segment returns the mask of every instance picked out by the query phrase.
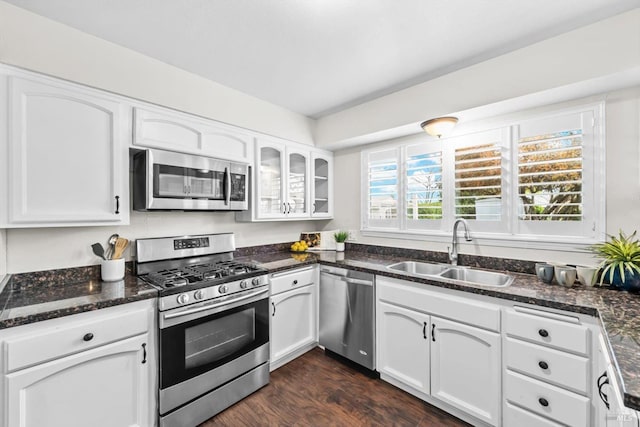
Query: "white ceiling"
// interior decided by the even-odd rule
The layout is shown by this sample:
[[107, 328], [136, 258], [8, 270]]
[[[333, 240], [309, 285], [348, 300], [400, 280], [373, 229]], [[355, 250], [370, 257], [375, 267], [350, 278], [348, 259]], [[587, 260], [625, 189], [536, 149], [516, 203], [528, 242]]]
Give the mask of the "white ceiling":
[[430, 79], [573, 29], [640, 6], [639, 0], [238, 0], [4, 0], [13, 4], [288, 109], [316, 118]]

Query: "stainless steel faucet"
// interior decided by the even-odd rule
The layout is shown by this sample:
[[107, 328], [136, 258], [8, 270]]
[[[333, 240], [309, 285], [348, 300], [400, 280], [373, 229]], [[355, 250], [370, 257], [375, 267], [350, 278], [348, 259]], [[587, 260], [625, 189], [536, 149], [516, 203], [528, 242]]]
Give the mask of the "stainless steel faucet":
[[465, 219], [457, 219], [454, 224], [453, 229], [452, 249], [449, 252], [449, 260], [452, 265], [457, 265], [458, 258], [457, 239], [457, 229], [459, 224], [461, 223], [463, 224], [465, 233], [464, 234], [466, 241], [473, 241], [469, 233], [469, 229], [468, 224]]

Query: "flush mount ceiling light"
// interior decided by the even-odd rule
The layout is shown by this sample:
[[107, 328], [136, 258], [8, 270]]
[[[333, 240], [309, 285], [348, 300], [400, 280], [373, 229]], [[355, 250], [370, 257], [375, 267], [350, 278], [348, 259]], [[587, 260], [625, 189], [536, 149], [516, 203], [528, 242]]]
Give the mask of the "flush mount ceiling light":
[[458, 122], [458, 118], [454, 117], [441, 117], [437, 118], [431, 119], [421, 123], [420, 127], [421, 126], [425, 132], [432, 136], [436, 136], [439, 138], [443, 135], [449, 134], [453, 129]]

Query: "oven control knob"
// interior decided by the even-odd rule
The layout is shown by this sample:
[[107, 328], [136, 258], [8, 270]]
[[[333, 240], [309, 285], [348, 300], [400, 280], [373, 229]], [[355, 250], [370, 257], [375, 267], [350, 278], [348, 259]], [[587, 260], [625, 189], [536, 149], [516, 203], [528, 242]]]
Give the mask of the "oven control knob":
[[260, 279], [258, 278], [253, 278], [252, 280], [252, 284], [253, 286], [257, 286], [260, 285]]
[[179, 294], [177, 298], [177, 302], [180, 304], [185, 304], [189, 302], [189, 298], [188, 294], [182, 293], [184, 294]]
[[245, 289], [248, 287], [248, 284], [246, 280], [242, 280], [240, 283], [240, 288]]
[[197, 300], [202, 300], [204, 298], [204, 294], [202, 290], [198, 290], [194, 292], [194, 299]]
[[221, 285], [218, 289], [220, 293], [226, 293], [228, 291], [228, 287], [225, 285]]

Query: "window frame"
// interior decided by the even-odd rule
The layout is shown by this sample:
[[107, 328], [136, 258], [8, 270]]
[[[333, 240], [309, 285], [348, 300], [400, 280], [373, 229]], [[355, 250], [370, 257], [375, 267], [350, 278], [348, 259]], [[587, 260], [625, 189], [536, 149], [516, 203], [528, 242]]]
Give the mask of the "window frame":
[[[576, 251], [584, 251], [586, 246], [604, 240], [606, 227], [606, 194], [605, 107], [604, 101], [565, 108], [549, 110], [535, 114], [517, 113], [514, 119], [500, 122], [490, 118], [485, 119], [490, 125], [476, 124], [474, 131], [452, 137], [434, 140], [422, 135], [387, 141], [373, 149], [361, 150], [362, 170], [362, 189], [361, 232], [363, 236], [446, 242], [450, 240], [455, 219], [455, 171], [453, 165], [456, 145], [446, 143], [467, 140], [472, 141], [473, 135], [497, 131], [507, 138], [502, 160], [502, 228], [486, 226], [489, 221], [468, 220], [473, 238], [483, 245]], [[516, 210], [518, 199], [518, 145], [520, 125], [575, 114], [590, 115], [591, 124], [583, 122], [583, 134], [589, 134], [588, 149], [582, 153], [583, 171], [590, 171], [588, 179], [583, 173], [583, 180], [590, 180], [588, 198], [592, 207], [588, 213], [586, 203], [583, 210], [583, 217], [581, 235], [559, 235], [549, 231], [529, 232], [522, 228]], [[422, 227], [407, 228], [407, 212], [406, 153], [407, 147], [422, 144], [428, 147], [438, 143], [442, 144], [443, 160], [443, 195], [441, 228]], [[398, 227], [379, 228], [367, 223], [367, 212], [365, 203], [368, 191], [367, 173], [369, 153], [385, 151], [391, 149], [397, 150], [397, 155], [399, 182]], [[563, 222], [543, 221], [551, 226], [531, 227], [552, 230], [556, 228], [560, 229]], [[583, 185], [583, 192], [587, 197], [587, 190]]]

